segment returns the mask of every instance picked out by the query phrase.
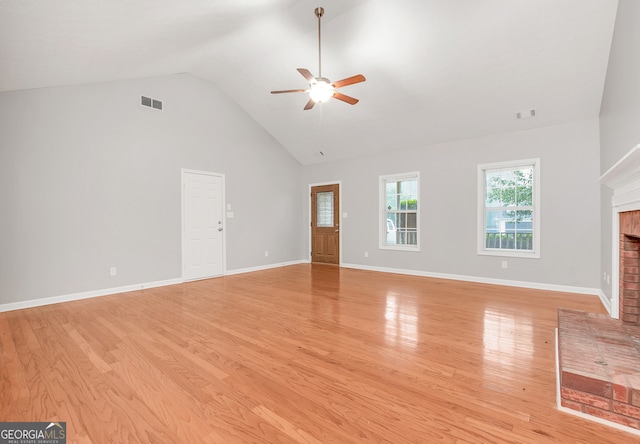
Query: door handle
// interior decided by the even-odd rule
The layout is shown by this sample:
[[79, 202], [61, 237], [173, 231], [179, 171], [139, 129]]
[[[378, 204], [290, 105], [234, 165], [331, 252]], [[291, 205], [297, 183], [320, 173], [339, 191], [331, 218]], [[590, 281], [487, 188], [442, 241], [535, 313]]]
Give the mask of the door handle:
[[335, 231], [336, 233], [339, 232], [339, 229], [336, 229]]
[[220, 232], [223, 231], [223, 228], [218, 228], [219, 233]]

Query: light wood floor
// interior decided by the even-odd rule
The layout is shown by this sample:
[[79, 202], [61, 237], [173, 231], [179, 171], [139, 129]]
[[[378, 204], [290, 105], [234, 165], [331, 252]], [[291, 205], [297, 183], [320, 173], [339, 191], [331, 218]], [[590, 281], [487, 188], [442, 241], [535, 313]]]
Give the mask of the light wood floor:
[[633, 443], [640, 438], [555, 410], [554, 332], [558, 306], [604, 313], [596, 297], [360, 271], [327, 266], [301, 265], [0, 314], [0, 421], [67, 421], [68, 442], [231, 443], [352, 443], [371, 442], [404, 443]]

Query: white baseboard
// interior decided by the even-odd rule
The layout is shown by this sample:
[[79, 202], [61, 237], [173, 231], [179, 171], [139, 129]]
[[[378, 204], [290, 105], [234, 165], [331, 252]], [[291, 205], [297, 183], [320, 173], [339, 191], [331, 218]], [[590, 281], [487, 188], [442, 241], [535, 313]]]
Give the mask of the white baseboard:
[[[145, 289], [165, 286], [179, 284], [186, 282], [183, 278], [176, 278], [165, 280], [103, 289], [58, 296], [15, 302], [12, 303], [0, 304], [0, 312], [5, 312], [47, 305], [73, 301], [97, 297], [128, 292]], [[262, 266], [226, 271], [224, 275], [231, 275], [282, 267], [295, 264], [308, 263], [308, 261], [302, 260], [289, 262], [272, 264]]]
[[300, 264], [309, 263], [309, 260], [298, 260], [296, 261], [292, 261], [281, 263], [270, 264], [254, 267], [244, 268], [242, 269], [228, 270], [225, 272], [225, 276], [240, 274], [271, 269]]
[[129, 292], [144, 289], [173, 285], [183, 283], [183, 279], [180, 278], [130, 285], [84, 292], [45, 298], [17, 302], [4, 304], [0, 304], [0, 312], [4, 312], [41, 306], [90, 298], [114, 294]]
[[[448, 274], [382, 267], [368, 266], [357, 264], [342, 263], [341, 267], [380, 272], [401, 274], [482, 283], [565, 292], [594, 295], [598, 296], [609, 312], [611, 303], [600, 289], [536, 283], [469, 276]], [[58, 303], [127, 292], [144, 289], [178, 284], [186, 282], [181, 278], [166, 280], [84, 292], [5, 304], [0, 304], [0, 312], [10, 311]], [[309, 260], [297, 260], [293, 261], [225, 271], [225, 276], [247, 273], [300, 264], [308, 264]]]
[[607, 426], [635, 435], [640, 437], [640, 430], [630, 427], [598, 417], [590, 415], [565, 407], [561, 405], [561, 393], [560, 374], [559, 351], [559, 342], [558, 327], [555, 330], [555, 359], [556, 381], [556, 404], [557, 410], [566, 413]]
[[606, 295], [602, 290], [599, 290], [598, 295], [602, 303], [610, 317], [617, 319], [619, 314], [611, 312], [613, 311], [612, 302]]
[[578, 287], [561, 285], [509, 280], [450, 274], [428, 272], [416, 270], [397, 269], [391, 268], [371, 266], [366, 266], [358, 264], [352, 264], [342, 263], [341, 267], [373, 271], [392, 273], [434, 278], [454, 280], [479, 283], [535, 289], [592, 295], [597, 295], [602, 299], [604, 295], [600, 289], [584, 287]]

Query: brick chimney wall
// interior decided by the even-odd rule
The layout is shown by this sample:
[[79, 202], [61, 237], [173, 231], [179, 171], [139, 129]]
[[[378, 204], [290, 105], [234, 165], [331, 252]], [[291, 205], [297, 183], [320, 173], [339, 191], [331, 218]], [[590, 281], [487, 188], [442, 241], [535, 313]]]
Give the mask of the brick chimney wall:
[[620, 302], [619, 307], [619, 317], [625, 324], [640, 325], [640, 211], [620, 212], [620, 259], [619, 298]]

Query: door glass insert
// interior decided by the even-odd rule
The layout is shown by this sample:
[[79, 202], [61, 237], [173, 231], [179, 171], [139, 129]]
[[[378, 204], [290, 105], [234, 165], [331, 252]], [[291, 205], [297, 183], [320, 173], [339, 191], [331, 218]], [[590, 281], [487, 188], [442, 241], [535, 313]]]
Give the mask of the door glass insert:
[[334, 223], [334, 194], [333, 190], [328, 192], [318, 192], [316, 201], [317, 201], [316, 213], [317, 221], [317, 227], [333, 227]]

